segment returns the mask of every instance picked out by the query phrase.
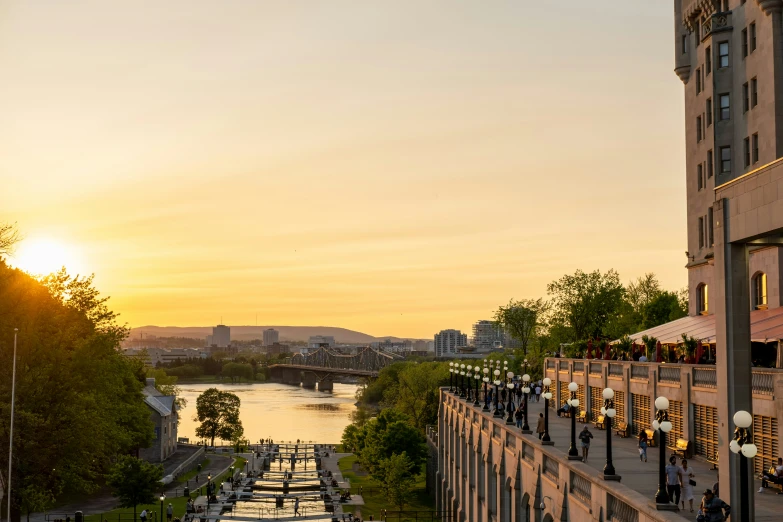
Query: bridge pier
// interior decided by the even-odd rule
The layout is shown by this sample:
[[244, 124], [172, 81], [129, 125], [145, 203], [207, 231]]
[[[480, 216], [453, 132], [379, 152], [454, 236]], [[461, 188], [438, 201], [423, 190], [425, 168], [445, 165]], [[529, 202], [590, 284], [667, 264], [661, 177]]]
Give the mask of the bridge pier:
[[305, 371], [302, 375], [302, 388], [315, 389], [316, 387], [316, 374], [312, 372]]
[[300, 370], [288, 369], [283, 372], [283, 383], [296, 386], [300, 386], [301, 379]]
[[333, 378], [331, 375], [327, 377], [318, 382], [318, 391], [327, 391], [332, 392], [334, 384]]

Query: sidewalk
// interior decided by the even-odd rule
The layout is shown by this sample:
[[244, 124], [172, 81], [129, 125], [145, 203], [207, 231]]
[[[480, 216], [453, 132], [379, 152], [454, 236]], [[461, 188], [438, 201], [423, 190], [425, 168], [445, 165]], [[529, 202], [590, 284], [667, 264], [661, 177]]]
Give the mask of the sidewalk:
[[[659, 447], [647, 448], [648, 463], [640, 462], [637, 442], [635, 437], [621, 438], [613, 431], [612, 436], [613, 463], [616, 473], [622, 477], [621, 483], [653, 500], [658, 487], [658, 471]], [[694, 513], [690, 513], [687, 502], [685, 510], [678, 513], [688, 520], [695, 520], [698, 507], [704, 490], [712, 487], [717, 480], [717, 471], [710, 470], [711, 465], [699, 458], [688, 459], [689, 467], [693, 468], [697, 485], [694, 488]], [[777, 495], [770, 490], [762, 494], [755, 493], [755, 522], [767, 522], [780, 521], [783, 510], [783, 496]], [[555, 442], [555, 448], [567, 454], [570, 444], [571, 418], [557, 418], [556, 410], [551, 408], [549, 416], [549, 432], [551, 440]], [[587, 423], [593, 435], [587, 465], [602, 473], [606, 460], [606, 431], [596, 429], [592, 423]], [[539, 416], [544, 410], [544, 400], [529, 403], [529, 426], [534, 432]], [[576, 421], [576, 434], [583, 429], [584, 424]], [[576, 442], [581, 456], [581, 446], [578, 437]], [[755, 490], [760, 486], [760, 481], [755, 481]], [[667, 449], [666, 454], [667, 460], [672, 451]]]

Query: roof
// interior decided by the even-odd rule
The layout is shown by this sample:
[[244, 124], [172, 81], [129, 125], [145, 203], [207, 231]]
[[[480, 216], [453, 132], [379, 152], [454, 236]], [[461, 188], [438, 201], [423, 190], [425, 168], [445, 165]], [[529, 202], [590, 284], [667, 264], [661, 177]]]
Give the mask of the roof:
[[162, 416], [170, 416], [174, 410], [175, 412], [174, 405], [175, 397], [163, 395], [153, 386], [147, 385], [142, 390], [144, 397], [145, 403]]
[[[700, 341], [712, 343], [716, 342], [715, 314], [710, 315], [689, 316], [630, 335], [632, 339], [640, 342], [643, 335], [655, 337], [663, 344], [674, 344], [681, 343], [683, 333], [693, 337]], [[751, 340], [755, 342], [769, 342], [783, 339], [783, 306], [769, 310], [758, 310], [750, 312], [751, 326]]]

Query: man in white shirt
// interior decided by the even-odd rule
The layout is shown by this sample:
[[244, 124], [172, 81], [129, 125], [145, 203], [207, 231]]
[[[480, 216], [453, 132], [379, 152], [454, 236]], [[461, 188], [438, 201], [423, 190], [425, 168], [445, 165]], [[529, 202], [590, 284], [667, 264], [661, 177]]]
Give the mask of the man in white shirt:
[[[774, 473], [767, 473], [763, 474], [762, 481], [762, 486], [759, 490], [759, 493], [763, 492], [763, 489], [768, 487], [768, 483], [772, 482], [776, 484], [783, 484], [783, 458], [778, 458], [777, 465], [775, 469]], [[783, 494], [783, 491], [782, 491], [777, 494]]]
[[665, 471], [667, 479], [667, 491], [670, 501], [676, 505], [678, 505], [680, 500], [681, 486], [681, 467], [676, 464], [676, 459], [673, 455], [670, 459], [670, 463], [665, 467]]

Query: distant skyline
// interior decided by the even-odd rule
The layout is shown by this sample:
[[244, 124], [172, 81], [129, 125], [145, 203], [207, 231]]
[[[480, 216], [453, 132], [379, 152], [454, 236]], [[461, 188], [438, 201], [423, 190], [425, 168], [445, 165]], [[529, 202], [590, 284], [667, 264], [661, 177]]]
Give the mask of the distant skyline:
[[11, 0], [0, 4], [0, 182], [0, 222], [17, 222], [28, 243], [50, 245], [25, 259], [63, 260], [71, 271], [96, 274], [95, 284], [130, 326], [231, 324], [261, 324], [330, 325], [382, 336], [429, 338], [444, 328], [465, 331], [510, 299], [546, 296], [546, 284], [574, 270], [616, 269], [624, 282], [653, 271], [667, 290], [686, 286], [685, 174], [682, 82], [673, 73], [671, 4], [638, 0], [622, 2], [306, 1], [30, 2]]

